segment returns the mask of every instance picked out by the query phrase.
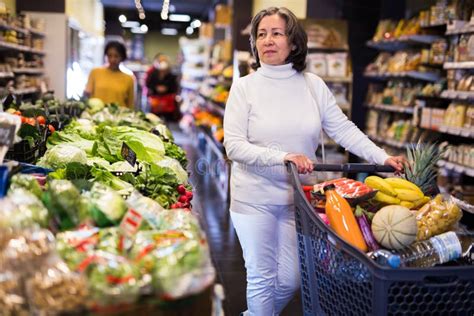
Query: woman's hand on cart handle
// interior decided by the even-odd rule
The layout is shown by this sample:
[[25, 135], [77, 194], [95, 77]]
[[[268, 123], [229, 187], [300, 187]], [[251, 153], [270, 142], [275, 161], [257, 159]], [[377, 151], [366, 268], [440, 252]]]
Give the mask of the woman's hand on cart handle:
[[403, 172], [404, 166], [404, 165], [408, 164], [408, 162], [404, 156], [391, 156], [384, 161], [384, 165], [390, 166], [394, 168], [395, 168], [395, 174], [400, 174]]
[[309, 173], [313, 172], [314, 165], [312, 160], [303, 154], [292, 153], [288, 153], [284, 158], [285, 163], [290, 161], [294, 163], [298, 169], [298, 173], [303, 174]]

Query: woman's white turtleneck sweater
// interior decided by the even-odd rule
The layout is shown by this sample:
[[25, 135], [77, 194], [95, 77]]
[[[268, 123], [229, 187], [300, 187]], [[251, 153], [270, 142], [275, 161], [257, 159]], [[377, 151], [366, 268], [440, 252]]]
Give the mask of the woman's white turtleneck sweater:
[[313, 74], [308, 74], [313, 89], [319, 105], [319, 111], [303, 75], [292, 68], [292, 64], [274, 66], [262, 64], [256, 72], [239, 79], [232, 85], [226, 108], [224, 119], [224, 144], [228, 157], [232, 160], [231, 181], [231, 198], [235, 200], [255, 204], [289, 205], [293, 203], [293, 192], [290, 181], [284, 162], [285, 155], [289, 153], [301, 153], [314, 160], [320, 137], [321, 125], [326, 133], [338, 143], [351, 152], [373, 163], [383, 164], [389, 156], [366, 137], [345, 115], [337, 105], [334, 97], [322, 79]]

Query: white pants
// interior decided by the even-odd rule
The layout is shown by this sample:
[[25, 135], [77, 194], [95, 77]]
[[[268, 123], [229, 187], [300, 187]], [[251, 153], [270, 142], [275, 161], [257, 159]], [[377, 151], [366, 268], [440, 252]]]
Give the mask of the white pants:
[[279, 315], [300, 287], [300, 278], [293, 205], [255, 205], [232, 200], [230, 214], [242, 248], [247, 272], [247, 299], [248, 315], [255, 316], [268, 316]]

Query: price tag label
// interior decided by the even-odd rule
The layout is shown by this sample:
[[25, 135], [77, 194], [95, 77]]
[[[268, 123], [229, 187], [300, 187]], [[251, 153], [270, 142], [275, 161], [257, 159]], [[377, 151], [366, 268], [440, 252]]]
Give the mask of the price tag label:
[[137, 157], [136, 158], [136, 153], [124, 142], [123, 142], [121, 150], [121, 154], [124, 159], [132, 166], [135, 166]]
[[124, 233], [125, 235], [129, 237], [134, 236], [137, 232], [143, 220], [143, 218], [141, 214], [133, 209], [129, 209], [128, 211], [123, 218], [120, 224], [120, 228]]
[[1, 122], [0, 125], [0, 146], [4, 146], [9, 147], [13, 144], [13, 142], [15, 135], [15, 125], [10, 124], [5, 122]]

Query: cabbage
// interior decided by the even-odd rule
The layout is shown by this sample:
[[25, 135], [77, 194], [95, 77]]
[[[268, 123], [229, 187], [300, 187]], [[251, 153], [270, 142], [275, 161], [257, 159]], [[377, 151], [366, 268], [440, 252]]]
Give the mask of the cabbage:
[[104, 227], [114, 225], [118, 225], [127, 210], [127, 206], [123, 198], [115, 191], [109, 187], [103, 184], [96, 182], [93, 186], [90, 192], [90, 197], [91, 201], [95, 207], [94, 211], [90, 214], [96, 223], [100, 227]]
[[94, 143], [94, 141], [83, 138], [78, 134], [74, 131], [68, 131], [70, 132], [63, 131], [59, 131], [52, 134], [48, 139], [47, 144], [49, 148], [58, 145], [66, 143], [69, 145], [77, 147], [84, 150], [88, 154], [92, 154]]
[[85, 151], [75, 146], [66, 144], [61, 144], [48, 149], [43, 157], [38, 161], [37, 165], [47, 168], [53, 169], [57, 169], [65, 167], [68, 163], [75, 162], [82, 164], [87, 164], [87, 156]]
[[180, 184], [187, 184], [188, 179], [188, 175], [181, 165], [180, 162], [173, 158], [167, 157], [165, 157], [165, 158], [161, 160], [156, 162], [158, 166], [170, 168], [176, 176], [177, 179]]
[[97, 127], [91, 120], [87, 119], [78, 119], [76, 120], [72, 120], [66, 127], [64, 131], [68, 133], [74, 134], [75, 133], [79, 134], [82, 138], [90, 140], [95, 140], [97, 137]]
[[92, 114], [96, 113], [104, 109], [105, 105], [103, 101], [101, 99], [97, 98], [90, 98], [88, 101], [88, 112]]

